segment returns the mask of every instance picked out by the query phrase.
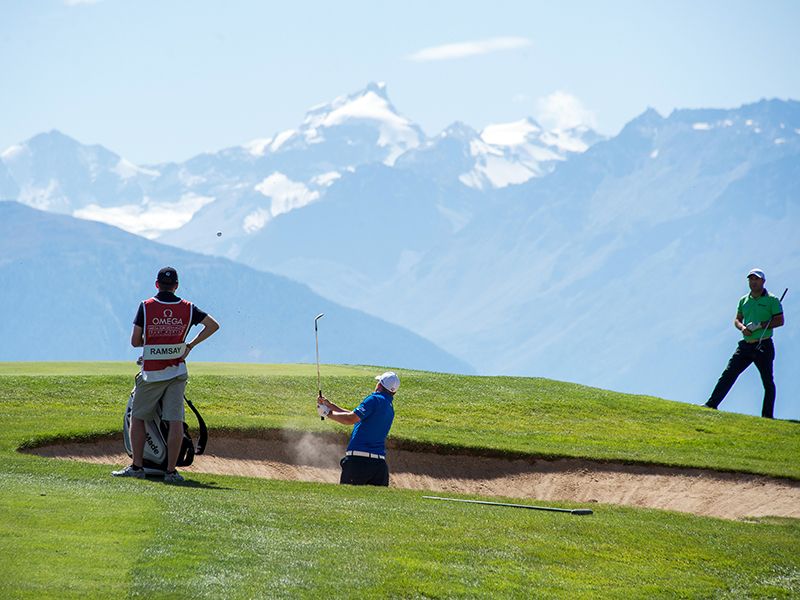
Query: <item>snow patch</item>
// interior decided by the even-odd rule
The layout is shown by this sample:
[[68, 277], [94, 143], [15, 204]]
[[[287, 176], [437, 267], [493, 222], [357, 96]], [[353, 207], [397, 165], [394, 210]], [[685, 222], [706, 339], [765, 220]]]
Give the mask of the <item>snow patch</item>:
[[474, 139], [470, 141], [470, 152], [471, 156], [476, 157], [487, 155], [503, 156], [503, 152], [502, 150], [484, 142], [479, 139]]
[[521, 183], [546, 174], [552, 170], [555, 162], [566, 160], [566, 153], [577, 153], [586, 151], [589, 145], [580, 137], [589, 131], [583, 126], [568, 130], [555, 129], [551, 131], [545, 131], [533, 120], [527, 118], [516, 122], [489, 125], [481, 132], [480, 137], [469, 140], [470, 155], [475, 159], [475, 166], [469, 171], [459, 176], [459, 181], [466, 186], [477, 189], [483, 189], [489, 186], [499, 188]]
[[247, 150], [249, 154], [259, 157], [265, 155], [268, 148], [273, 141], [272, 137], [268, 138], [261, 138], [252, 140], [244, 144], [242, 147]]
[[461, 183], [468, 187], [479, 190], [482, 190], [484, 186], [484, 182], [480, 174], [477, 169], [475, 169], [467, 173], [461, 174], [458, 178]]
[[311, 183], [319, 187], [326, 187], [332, 185], [337, 179], [341, 178], [341, 174], [335, 171], [331, 171], [316, 176], [311, 179]]
[[243, 231], [247, 234], [251, 234], [263, 228], [271, 218], [269, 210], [261, 208], [247, 215], [244, 220], [242, 225]]
[[271, 152], [275, 152], [291, 138], [296, 133], [295, 130], [286, 130], [276, 135], [270, 147]]
[[114, 226], [134, 234], [151, 239], [157, 238], [165, 232], [177, 229], [189, 222], [202, 207], [214, 201], [214, 197], [200, 196], [192, 193], [182, 194], [181, 199], [175, 202], [165, 201], [154, 201], [146, 197], [141, 204], [127, 205], [116, 207], [103, 207], [95, 204], [91, 204], [72, 213], [74, 217], [101, 222]]
[[588, 145], [581, 139], [574, 136], [567, 130], [556, 129], [545, 133], [540, 137], [541, 141], [547, 145], [555, 147], [564, 152], [583, 153], [588, 149]]
[[21, 155], [26, 152], [26, 147], [22, 145], [16, 144], [9, 147], [4, 151], [0, 154], [0, 158], [4, 160], [13, 160]]
[[303, 134], [305, 139], [306, 143], [311, 144], [316, 144], [324, 142], [325, 139], [323, 135], [322, 136], [317, 128], [312, 127], [305, 130]]
[[502, 188], [509, 185], [523, 183], [536, 175], [532, 170], [520, 163], [508, 160], [502, 156], [487, 155], [472, 170], [459, 176], [459, 180], [468, 187], [476, 189], [484, 189], [486, 181], [494, 188]]
[[524, 144], [528, 142], [528, 136], [541, 133], [541, 129], [527, 118], [522, 120], [503, 124], [492, 124], [485, 127], [481, 132], [480, 136], [486, 143], [501, 146], [516, 146]]
[[142, 168], [123, 158], [121, 158], [118, 162], [111, 170], [123, 179], [129, 179], [139, 175], [143, 175], [155, 178], [160, 176], [160, 172], [153, 170]]
[[18, 198], [19, 202], [40, 210], [56, 210], [59, 205], [68, 204], [68, 200], [60, 193], [60, 187], [58, 181], [54, 179], [50, 179], [46, 187], [25, 185], [20, 191]]
[[533, 145], [528, 145], [520, 148], [519, 153], [519, 160], [524, 164], [530, 168], [534, 168], [538, 171], [542, 171], [540, 163], [565, 160], [563, 155], [550, 148]]
[[274, 217], [304, 206], [320, 198], [320, 192], [310, 190], [301, 182], [292, 181], [283, 173], [275, 172], [253, 188], [267, 197], [271, 198], [270, 215]]

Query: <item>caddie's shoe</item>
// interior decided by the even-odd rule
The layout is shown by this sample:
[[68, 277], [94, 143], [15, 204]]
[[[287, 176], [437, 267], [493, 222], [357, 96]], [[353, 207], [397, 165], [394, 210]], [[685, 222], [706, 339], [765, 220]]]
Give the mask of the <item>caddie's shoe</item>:
[[718, 408], [714, 406], [709, 405], [708, 403], [705, 403], [699, 406], [714, 410], [718, 410]]
[[164, 483], [180, 483], [185, 481], [184, 477], [176, 471], [172, 472], [166, 472], [164, 476]]
[[112, 471], [112, 476], [119, 477], [132, 477], [142, 479], [146, 478], [145, 470], [141, 467], [137, 469], [132, 466], [134, 465], [130, 465], [121, 470]]

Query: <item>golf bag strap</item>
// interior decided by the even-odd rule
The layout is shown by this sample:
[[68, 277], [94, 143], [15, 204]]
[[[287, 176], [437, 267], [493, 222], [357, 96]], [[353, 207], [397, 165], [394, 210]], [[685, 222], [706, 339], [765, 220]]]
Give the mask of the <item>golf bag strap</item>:
[[203, 454], [205, 449], [208, 437], [208, 432], [207, 427], [201, 415], [190, 400], [184, 395], [184, 400], [195, 415], [198, 421], [199, 429], [199, 438], [196, 446], [195, 453], [197, 456]]

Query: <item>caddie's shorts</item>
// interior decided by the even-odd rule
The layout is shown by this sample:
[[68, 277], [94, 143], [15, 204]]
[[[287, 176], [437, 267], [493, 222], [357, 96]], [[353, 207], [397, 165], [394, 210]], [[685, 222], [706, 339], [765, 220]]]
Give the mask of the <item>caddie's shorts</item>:
[[146, 420], [154, 417], [159, 400], [162, 400], [162, 413], [161, 420], [166, 421], [184, 421], [184, 394], [188, 378], [187, 374], [163, 381], [147, 382], [143, 380], [140, 372], [135, 378], [135, 388], [131, 414], [134, 418]]

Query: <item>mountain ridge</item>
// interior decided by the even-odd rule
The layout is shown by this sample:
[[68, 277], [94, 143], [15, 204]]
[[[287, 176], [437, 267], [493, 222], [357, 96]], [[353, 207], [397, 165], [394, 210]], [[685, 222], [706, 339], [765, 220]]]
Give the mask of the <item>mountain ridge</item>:
[[130, 328], [138, 302], [154, 293], [155, 272], [166, 263], [175, 266], [181, 276], [180, 291], [219, 320], [223, 328], [211, 343], [198, 349], [197, 359], [254, 362], [314, 362], [315, 354], [311, 325], [314, 315], [324, 311], [328, 317], [322, 327], [321, 345], [323, 361], [425, 368], [432, 370], [471, 372], [473, 368], [411, 332], [321, 298], [302, 284], [271, 274], [259, 272], [222, 258], [200, 255], [150, 241], [106, 225], [35, 210], [16, 202], [0, 201], [0, 284], [4, 289], [0, 302], [5, 313], [16, 315], [0, 324], [2, 338], [14, 341], [0, 348], [0, 360], [134, 360], [136, 350], [129, 347]]

